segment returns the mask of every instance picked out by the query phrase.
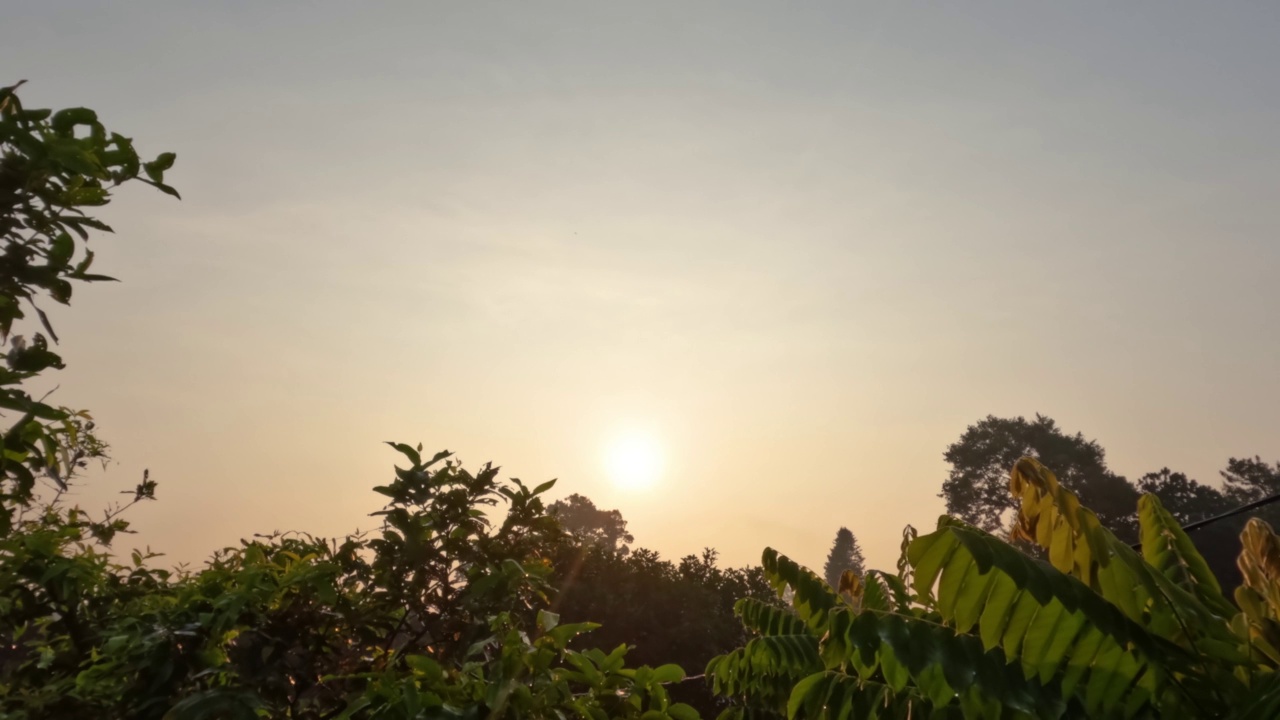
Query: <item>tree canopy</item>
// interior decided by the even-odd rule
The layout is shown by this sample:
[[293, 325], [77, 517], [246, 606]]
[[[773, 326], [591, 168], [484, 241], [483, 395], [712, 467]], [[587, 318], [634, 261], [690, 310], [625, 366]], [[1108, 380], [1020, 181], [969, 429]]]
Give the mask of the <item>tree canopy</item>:
[[1106, 462], [1105, 451], [1096, 441], [1086, 439], [1080, 432], [1073, 435], [1064, 432], [1051, 418], [1037, 414], [1034, 419], [987, 417], [967, 428], [958, 441], [947, 447], [944, 457], [952, 468], [941, 489], [948, 513], [991, 533], [1007, 528], [1017, 503], [1007, 492], [1007, 471], [1020, 457], [1031, 456], [1054, 468], [1063, 485], [1079, 495], [1084, 502], [1095, 511], [1103, 524], [1123, 537], [1133, 537], [1135, 533], [1134, 508], [1139, 494], [1123, 477], [1111, 471]]
[[575, 493], [562, 500], [557, 500], [550, 505], [549, 510], [560, 522], [564, 529], [580, 541], [597, 545], [611, 552], [626, 554], [634, 538], [627, 530], [627, 524], [620, 511], [599, 509], [589, 498]]
[[1256, 456], [1252, 458], [1230, 458], [1226, 468], [1220, 473], [1223, 479], [1225, 493], [1237, 505], [1260, 499], [1280, 492], [1280, 462], [1269, 464]]

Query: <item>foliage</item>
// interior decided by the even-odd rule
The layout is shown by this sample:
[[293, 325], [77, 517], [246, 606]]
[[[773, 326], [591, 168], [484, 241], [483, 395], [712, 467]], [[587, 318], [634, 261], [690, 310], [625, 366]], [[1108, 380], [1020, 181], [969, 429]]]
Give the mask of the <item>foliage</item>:
[[859, 577], [865, 574], [864, 558], [855, 536], [847, 527], [841, 527], [838, 531], [831, 550], [824, 566], [824, 575], [829, 585], [834, 588], [839, 589], [841, 585], [841, 579], [847, 571]]
[[[172, 573], [148, 567], [148, 557], [136, 553], [127, 567], [111, 560], [103, 546], [73, 524], [78, 512], [50, 505], [38, 521], [26, 521], [0, 550], [0, 598], [23, 653], [0, 675], [0, 709], [9, 717], [203, 718], [208, 717], [543, 717], [563, 713], [584, 717], [696, 717], [696, 710], [671, 702], [664, 685], [684, 678], [679, 667], [625, 669], [626, 645], [609, 652], [569, 650], [568, 642], [595, 624], [560, 624], [558, 615], [546, 610], [550, 561], [544, 554], [560, 531], [539, 497], [552, 483], [530, 489], [517, 480], [501, 482], [490, 465], [473, 474], [442, 452], [424, 460], [418, 448], [393, 444], [408, 461], [390, 484], [375, 489], [390, 500], [377, 514], [385, 523], [378, 533], [330, 542], [299, 533], [261, 537], [221, 551], [200, 571]], [[497, 518], [490, 507], [506, 505]]]
[[[591, 619], [604, 625], [585, 640], [609, 647], [625, 643], [635, 646], [630, 656], [637, 662], [653, 665], [670, 662], [686, 668], [703, 667], [711, 658], [744, 643], [749, 638], [733, 613], [734, 603], [745, 596], [769, 602], [773, 594], [761, 567], [727, 568], [719, 566], [716, 551], [708, 549], [698, 556], [690, 555], [675, 563], [661, 559], [657, 553], [642, 547], [624, 556], [595, 544], [565, 546], [556, 558], [553, 582], [560, 588], [553, 607], [566, 621]], [[711, 715], [718, 705], [704, 683], [688, 682], [672, 689], [672, 695]]]
[[609, 551], [625, 554], [629, 551], [629, 544], [634, 542], [634, 537], [626, 530], [627, 524], [619, 510], [605, 510], [597, 508], [589, 498], [575, 493], [565, 499], [554, 501], [549, 508], [551, 513], [557, 517], [564, 529], [581, 542], [599, 545]]
[[844, 595], [835, 592], [815, 574], [771, 550], [765, 550], [765, 571], [777, 590], [792, 593], [792, 614], [763, 613], [749, 600], [738, 604], [743, 622], [758, 635], [741, 648], [712, 661], [707, 669], [716, 689], [735, 703], [724, 717], [773, 716], [794, 718], [953, 717], [961, 718], [1272, 717], [1280, 705], [1280, 540], [1261, 519], [1249, 520], [1240, 561], [1245, 583], [1235, 594], [1241, 610], [1230, 603], [1191, 540], [1154, 494], [1143, 495], [1138, 505], [1141, 554], [1118, 538], [1036, 459], [1024, 457], [1015, 463], [1008, 487], [1018, 506], [1013, 526], [1020, 539], [1042, 549], [1047, 559], [1038, 559], [966, 522], [943, 516], [935, 532], [917, 537], [908, 527], [898, 574], [869, 571]]
[[[16, 509], [31, 501], [42, 477], [64, 490], [68, 478], [91, 459], [104, 457], [106, 446], [93, 435], [94, 427], [89, 413], [50, 405], [31, 396], [23, 385], [45, 371], [63, 368], [63, 361], [48, 345], [59, 340], [45, 312], [37, 305], [46, 297], [63, 305], [70, 303], [75, 283], [112, 280], [90, 272], [95, 256], [87, 247], [90, 231], [111, 232], [111, 227], [86, 214], [86, 209], [107, 205], [116, 186], [136, 180], [177, 195], [163, 180], [164, 175], [176, 158], [169, 152], [142, 163], [128, 138], [105, 130], [92, 109], [74, 108], [57, 111], [24, 108], [15, 92], [20, 84], [0, 89], [0, 237], [5, 245], [0, 255], [0, 341], [8, 342], [7, 367], [0, 369], [0, 410], [14, 413], [14, 419], [0, 440], [0, 538], [11, 531]], [[10, 336], [15, 324], [33, 311], [45, 331], [26, 336]]]

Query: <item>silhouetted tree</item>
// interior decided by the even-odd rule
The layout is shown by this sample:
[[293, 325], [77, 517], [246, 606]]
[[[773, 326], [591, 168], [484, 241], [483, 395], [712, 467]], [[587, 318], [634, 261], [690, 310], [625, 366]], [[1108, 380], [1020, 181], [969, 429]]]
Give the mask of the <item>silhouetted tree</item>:
[[940, 494], [946, 501], [948, 513], [991, 532], [999, 532], [1006, 528], [1016, 502], [1008, 490], [1009, 471], [1020, 457], [1029, 455], [1037, 458], [1054, 472], [1062, 484], [1080, 497], [1081, 502], [1095, 511], [1101, 522], [1126, 540], [1135, 538], [1137, 491], [1125, 478], [1114, 473], [1107, 467], [1104, 450], [1096, 441], [1088, 440], [1081, 434], [1069, 435], [1062, 431], [1051, 418], [1037, 414], [1032, 422], [1022, 417], [1010, 418], [988, 417], [969, 427], [957, 442], [948, 447], [944, 456], [952, 468]]
[[1164, 507], [1183, 525], [1203, 519], [1226, 511], [1235, 504], [1223, 491], [1189, 478], [1184, 473], [1174, 472], [1167, 468], [1163, 468], [1159, 471], [1148, 473], [1139, 479], [1137, 486], [1140, 493], [1153, 493], [1159, 497]]
[[1250, 458], [1230, 458], [1226, 469], [1220, 472], [1224, 482], [1225, 494], [1237, 505], [1247, 503], [1280, 492], [1280, 461], [1273, 466], [1256, 457]]
[[627, 523], [618, 510], [604, 510], [597, 508], [590, 499], [579, 494], [574, 494], [563, 500], [557, 500], [549, 506], [550, 513], [559, 519], [562, 527], [580, 541], [597, 545], [609, 551], [625, 555], [629, 550], [628, 545], [634, 541], [634, 537], [626, 529]]
[[838, 531], [824, 567], [825, 579], [834, 588], [838, 588], [840, 579], [846, 570], [851, 570], [860, 577], [865, 574], [864, 561], [863, 555], [855, 536], [847, 527], [841, 527]]

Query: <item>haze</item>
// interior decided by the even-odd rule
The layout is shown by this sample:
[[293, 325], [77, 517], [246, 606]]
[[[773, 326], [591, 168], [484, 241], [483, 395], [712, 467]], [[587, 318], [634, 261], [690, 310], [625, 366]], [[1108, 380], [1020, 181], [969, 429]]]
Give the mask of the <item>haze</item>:
[[[145, 543], [188, 561], [254, 532], [297, 528], [330, 535], [367, 527], [395, 455], [381, 440], [419, 441], [533, 482], [558, 477], [557, 498], [576, 491], [624, 514], [639, 544], [673, 558], [713, 545], [730, 564], [755, 562], [766, 544], [818, 568], [838, 526], [853, 528], [872, 565], [891, 568], [903, 525], [929, 528], [941, 512], [942, 450], [981, 416], [1043, 413], [1102, 442], [1113, 468], [1131, 477], [1168, 465], [1210, 482], [1229, 455], [1280, 457], [1280, 335], [1276, 331], [1280, 166], [1280, 7], [1262, 3], [469, 3], [25, 2], [6, 6], [0, 48], [5, 85], [24, 77], [27, 107], [90, 106], [148, 155], [171, 149], [179, 158], [168, 178], [185, 200], [129, 189], [105, 213], [119, 236], [96, 241], [99, 268], [124, 282], [79, 289], [73, 311], [56, 315], [67, 364], [56, 400], [93, 411], [117, 461], [80, 493], [91, 508], [151, 470], [162, 499], [131, 516]], [[645, 473], [611, 472], [621, 442]]]

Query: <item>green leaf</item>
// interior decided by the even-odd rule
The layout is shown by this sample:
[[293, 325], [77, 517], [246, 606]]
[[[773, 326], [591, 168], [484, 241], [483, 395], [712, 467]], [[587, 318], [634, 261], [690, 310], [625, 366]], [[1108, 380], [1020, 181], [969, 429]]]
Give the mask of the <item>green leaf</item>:
[[210, 690], [187, 697], [176, 704], [164, 716], [164, 720], [257, 720], [257, 701], [253, 696], [246, 693], [221, 690]]
[[59, 268], [66, 267], [74, 255], [75, 243], [73, 239], [69, 234], [64, 232], [59, 234], [53, 239], [48, 252], [47, 258], [51, 266]]
[[685, 672], [679, 665], [673, 664], [664, 664], [654, 669], [653, 674], [653, 682], [660, 683], [672, 683], [682, 681], [685, 677]]
[[179, 199], [181, 199], [179, 192], [174, 188], [161, 182], [149, 182], [152, 186], [167, 194]]
[[700, 716], [697, 710], [688, 704], [680, 703], [673, 703], [667, 709], [667, 714], [675, 720], [700, 720]]
[[762, 558], [762, 565], [766, 576], [775, 589], [781, 594], [787, 587], [793, 591], [792, 605], [800, 619], [811, 629], [820, 634], [825, 626], [828, 612], [842, 603], [834, 590], [819, 576], [771, 548], [766, 548]]
[[148, 178], [157, 183], [162, 183], [164, 172], [172, 167], [176, 159], [176, 154], [169, 152], [159, 154], [155, 160], [143, 164], [143, 169]]
[[793, 613], [784, 608], [761, 601], [755, 598], [745, 598], [734, 604], [734, 611], [746, 628], [762, 635], [800, 635], [806, 632], [806, 624]]
[[97, 115], [93, 110], [86, 108], [69, 108], [53, 114], [50, 124], [53, 129], [60, 134], [68, 136], [77, 125], [92, 125], [97, 123]]
[[427, 677], [429, 682], [438, 682], [443, 676], [443, 670], [439, 664], [433, 659], [424, 655], [406, 655], [405, 660], [406, 664], [413, 670], [418, 673]]
[[807, 677], [796, 684], [787, 703], [787, 716], [789, 720], [795, 720], [800, 710], [810, 699], [810, 695], [815, 690], [823, 686], [825, 681], [831, 674], [827, 672], [818, 672]]
[[422, 463], [420, 453], [410, 445], [402, 443], [388, 441], [385, 443], [395, 449], [403, 455], [416, 467], [421, 466]]
[[543, 632], [549, 631], [555, 628], [559, 623], [560, 618], [559, 614], [540, 609], [537, 614], [536, 621], [536, 625], [539, 630]]
[[597, 623], [586, 622], [582, 623], [574, 623], [559, 625], [547, 632], [547, 636], [552, 638], [553, 642], [559, 647], [563, 647], [573, 638], [580, 634], [596, 629], [601, 626]]
[[1154, 494], [1145, 494], [1140, 498], [1138, 506], [1143, 559], [1176, 585], [1192, 594], [1217, 615], [1227, 618], [1234, 616], [1236, 610], [1225, 597], [1216, 578], [1190, 538]]
[[359, 696], [347, 702], [346, 707], [341, 714], [336, 717], [335, 720], [349, 720], [357, 713], [369, 705], [372, 701], [366, 696]]

